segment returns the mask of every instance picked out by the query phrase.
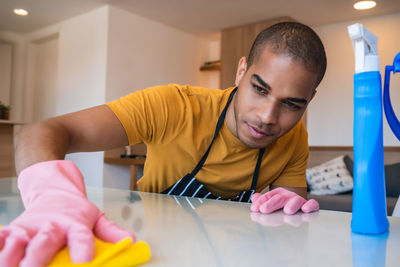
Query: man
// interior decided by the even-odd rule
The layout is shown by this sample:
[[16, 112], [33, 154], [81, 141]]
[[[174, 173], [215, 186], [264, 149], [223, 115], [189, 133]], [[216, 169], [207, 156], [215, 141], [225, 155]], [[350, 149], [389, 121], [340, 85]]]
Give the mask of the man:
[[[110, 242], [115, 242], [126, 236], [134, 238], [132, 234], [119, 228], [108, 220], [86, 197], [81, 173], [72, 162], [63, 160], [66, 153], [102, 150], [143, 142], [147, 144], [148, 152], [144, 174], [138, 184], [140, 190], [169, 194], [247, 202], [252, 201], [251, 210], [255, 212], [269, 213], [282, 208], [286, 214], [292, 214], [301, 209], [305, 212], [318, 211], [318, 203], [313, 200], [306, 201], [305, 169], [308, 158], [307, 133], [300, 120], [325, 73], [326, 59], [324, 48], [318, 36], [308, 27], [299, 23], [289, 22], [277, 24], [261, 32], [254, 43], [248, 58], [240, 58], [235, 82], [237, 87], [220, 90], [174, 85], [154, 87], [139, 91], [111, 103], [39, 122], [24, 128], [16, 139], [16, 167], [19, 174], [18, 183], [26, 210], [9, 225], [0, 231], [0, 245], [3, 249], [0, 258], [0, 266], [14, 266], [21, 261], [20, 266], [44, 266], [58, 250], [67, 243], [73, 262], [86, 262], [92, 259], [94, 250], [93, 235]], [[258, 192], [269, 186], [272, 190], [263, 195]]]

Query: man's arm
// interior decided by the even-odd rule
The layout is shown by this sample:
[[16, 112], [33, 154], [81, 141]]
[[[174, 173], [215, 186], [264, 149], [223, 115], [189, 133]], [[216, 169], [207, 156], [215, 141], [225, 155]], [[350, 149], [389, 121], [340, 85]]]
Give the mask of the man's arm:
[[18, 174], [18, 185], [25, 211], [4, 228], [0, 229], [0, 266], [46, 266], [59, 249], [67, 244], [72, 262], [77, 263], [90, 262], [95, 254], [95, 236], [104, 241], [115, 243], [127, 237], [134, 241], [136, 237], [131, 233], [118, 227], [115, 223], [108, 220], [103, 212], [87, 199], [83, 176], [72, 161], [63, 160], [66, 153], [73, 152], [103, 150], [128, 144], [128, 139], [124, 129], [115, 115], [107, 106], [104, 105], [38, 122], [25, 127], [17, 136], [15, 140], [16, 148], [16, 166]]
[[39, 162], [53, 160], [64, 159], [66, 153], [79, 152], [99, 151], [124, 146], [128, 144], [128, 139], [125, 131], [121, 123], [109, 107], [105, 105], [102, 105], [80, 111], [48, 119], [31, 124], [21, 130], [15, 138], [15, 161], [17, 174], [27, 167]]

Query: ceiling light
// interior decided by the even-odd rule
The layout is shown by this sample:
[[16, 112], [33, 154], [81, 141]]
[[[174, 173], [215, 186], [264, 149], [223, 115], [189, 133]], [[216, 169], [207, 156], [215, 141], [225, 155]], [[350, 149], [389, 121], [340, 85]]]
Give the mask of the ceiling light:
[[355, 9], [362, 10], [370, 9], [376, 6], [376, 2], [374, 1], [357, 1], [353, 6]]
[[21, 16], [25, 16], [28, 15], [28, 11], [24, 9], [14, 9], [14, 13]]

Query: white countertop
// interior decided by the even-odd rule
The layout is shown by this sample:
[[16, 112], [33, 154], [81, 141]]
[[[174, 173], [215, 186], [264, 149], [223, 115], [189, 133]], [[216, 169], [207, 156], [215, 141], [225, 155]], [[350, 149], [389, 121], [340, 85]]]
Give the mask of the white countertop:
[[[268, 215], [263, 215], [249, 212], [249, 204], [215, 200], [202, 200], [184, 197], [173, 197], [159, 194], [141, 193], [124, 190], [97, 188], [88, 188], [88, 197], [112, 220], [135, 233], [138, 240], [145, 240], [151, 246], [152, 258], [145, 266], [251, 266], [257, 263], [266, 266], [400, 266], [400, 218], [389, 217], [390, 225], [389, 235], [365, 236], [352, 234], [350, 230], [351, 213], [328, 211], [323, 210], [310, 214], [299, 213], [291, 216], [279, 212]], [[15, 183], [0, 178], [0, 224], [7, 224], [23, 210], [22, 204], [15, 188]]]

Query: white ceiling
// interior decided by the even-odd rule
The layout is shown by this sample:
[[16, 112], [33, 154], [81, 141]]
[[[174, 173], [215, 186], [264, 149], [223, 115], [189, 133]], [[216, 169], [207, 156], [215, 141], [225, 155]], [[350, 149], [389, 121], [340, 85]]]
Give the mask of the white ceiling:
[[[312, 26], [344, 21], [354, 20], [368, 17], [400, 12], [400, 0], [376, 0], [377, 5], [374, 9], [367, 11], [358, 11], [352, 8], [353, 0], [0, 0], [0, 31], [8, 31], [20, 33], [26, 33], [84, 13], [108, 4], [180, 29], [184, 31], [203, 36], [214, 34], [223, 29], [270, 19], [283, 16], [289, 16], [299, 21]], [[13, 14], [13, 8], [24, 8], [29, 10], [30, 14], [24, 18]]]

